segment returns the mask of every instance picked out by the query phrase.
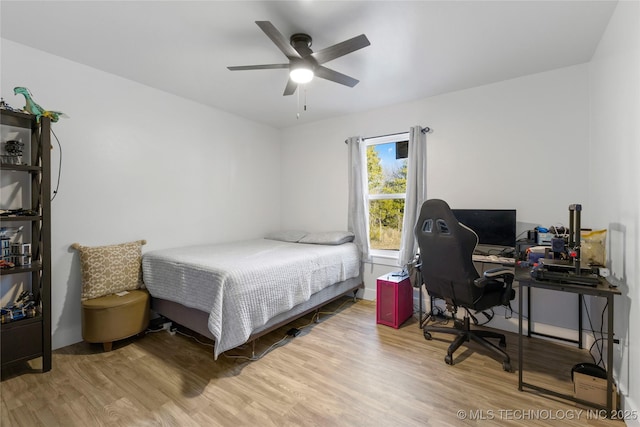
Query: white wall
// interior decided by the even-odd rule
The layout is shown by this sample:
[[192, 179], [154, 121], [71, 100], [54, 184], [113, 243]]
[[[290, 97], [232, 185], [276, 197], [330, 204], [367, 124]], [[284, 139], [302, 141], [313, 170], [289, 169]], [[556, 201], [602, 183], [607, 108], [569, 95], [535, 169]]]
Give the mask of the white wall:
[[[585, 210], [582, 223], [588, 227], [592, 208], [589, 202], [586, 167], [588, 163], [588, 68], [585, 64], [524, 77], [331, 120], [285, 129], [283, 135], [282, 177], [283, 223], [292, 228], [315, 230], [347, 228], [347, 150], [343, 140], [351, 135], [372, 136], [405, 131], [414, 124], [432, 127], [435, 133], [428, 135], [428, 197], [446, 199], [451, 206], [461, 208], [516, 208], [519, 223], [550, 225], [560, 223], [568, 224], [570, 203], [583, 203]], [[548, 295], [547, 291], [534, 292], [537, 301], [544, 300], [545, 304], [533, 304], [534, 320], [551, 325], [545, 331], [574, 338], [577, 325], [577, 304], [570, 295]], [[375, 297], [375, 278], [398, 267], [376, 265], [365, 265], [365, 298]], [[516, 331], [517, 321], [496, 317], [492, 325]]]
[[[13, 95], [13, 86], [26, 86], [31, 90], [36, 101], [47, 109], [64, 111], [68, 116], [52, 126], [62, 145], [63, 162], [59, 193], [52, 204], [52, 264], [53, 270], [52, 305], [53, 347], [58, 348], [81, 340], [80, 291], [81, 287], [78, 256], [69, 246], [76, 241], [84, 245], [103, 245], [145, 238], [148, 242], [145, 250], [208, 242], [217, 242], [256, 237], [280, 227], [280, 131], [57, 57], [2, 39], [1, 92], [6, 102], [15, 107], [24, 107], [24, 99]], [[55, 184], [60, 150], [53, 139], [53, 179]]]
[[476, 207], [517, 208], [519, 221], [550, 223], [567, 221], [569, 203], [584, 202], [587, 196], [586, 173], [579, 168], [570, 176], [562, 177], [551, 169], [552, 165], [564, 166], [569, 159], [576, 164], [585, 164], [587, 158], [588, 120], [587, 65], [580, 65], [439, 96], [368, 112], [285, 129], [283, 140], [283, 222], [292, 226], [320, 229], [328, 227], [347, 227], [347, 160], [345, 138], [353, 135], [370, 136], [405, 131], [412, 125], [419, 124], [431, 127], [436, 131], [428, 136], [428, 196], [445, 198], [457, 207]]
[[[593, 217], [598, 227], [608, 229], [607, 251], [613, 282], [617, 283], [623, 295], [615, 301], [614, 333], [621, 342], [614, 353], [614, 371], [626, 408], [638, 414], [640, 410], [640, 317], [640, 272], [638, 264], [640, 252], [640, 135], [640, 8], [637, 2], [619, 2], [589, 67], [590, 92], [590, 133], [589, 194], [594, 206]], [[628, 424], [640, 425], [640, 420], [627, 420]], [[593, 301], [593, 307], [599, 311], [598, 301]]]

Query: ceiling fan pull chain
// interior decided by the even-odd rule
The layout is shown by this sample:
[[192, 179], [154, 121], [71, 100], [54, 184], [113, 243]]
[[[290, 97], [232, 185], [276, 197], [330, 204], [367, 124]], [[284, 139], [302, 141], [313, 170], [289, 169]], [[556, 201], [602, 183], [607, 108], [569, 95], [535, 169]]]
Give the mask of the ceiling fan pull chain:
[[303, 108], [306, 113], [307, 110], [307, 95], [306, 84], [304, 87], [304, 106]]
[[300, 95], [299, 97], [300, 91], [296, 91], [297, 106], [296, 111], [296, 118], [299, 119], [300, 115]]

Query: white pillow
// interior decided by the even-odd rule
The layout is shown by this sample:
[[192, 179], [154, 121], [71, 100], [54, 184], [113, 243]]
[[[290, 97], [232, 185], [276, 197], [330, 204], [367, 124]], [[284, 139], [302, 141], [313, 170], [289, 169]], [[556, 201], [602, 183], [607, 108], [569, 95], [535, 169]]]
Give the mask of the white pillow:
[[307, 235], [307, 232], [303, 231], [289, 230], [279, 231], [270, 233], [265, 236], [265, 239], [275, 240], [279, 241], [290, 242], [295, 243]]
[[344, 231], [331, 231], [327, 232], [322, 232], [310, 233], [300, 239], [298, 243], [318, 244], [329, 245], [338, 245], [353, 241], [355, 236], [352, 232]]

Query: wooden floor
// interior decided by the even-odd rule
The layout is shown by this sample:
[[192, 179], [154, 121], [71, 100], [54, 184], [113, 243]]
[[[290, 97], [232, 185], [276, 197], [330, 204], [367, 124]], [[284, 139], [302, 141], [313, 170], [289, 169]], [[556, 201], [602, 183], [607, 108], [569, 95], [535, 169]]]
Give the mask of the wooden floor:
[[[325, 311], [338, 310], [337, 314], [321, 316], [319, 323], [312, 323], [310, 315], [259, 339], [255, 349], [257, 355], [280, 340], [291, 326], [306, 326], [301, 333], [256, 361], [227, 358], [229, 354], [251, 356], [251, 347], [230, 352], [213, 361], [211, 348], [183, 335], [158, 332], [114, 344], [113, 352], [103, 353], [99, 345], [80, 343], [54, 351], [52, 371], [43, 374], [37, 371], [38, 360], [4, 372], [1, 387], [0, 425], [5, 426], [290, 426], [454, 426], [477, 424], [492, 426], [526, 425], [531, 426], [563, 425], [570, 426], [623, 426], [623, 422], [600, 419], [596, 413], [556, 399], [517, 390], [517, 336], [507, 334], [508, 350], [512, 358], [513, 373], [502, 371], [502, 364], [476, 345], [464, 346], [454, 355], [454, 365], [445, 365], [444, 356], [451, 336], [439, 334], [431, 342], [424, 339], [415, 319], [411, 319], [398, 330], [375, 323], [375, 303], [364, 301], [353, 302], [342, 300], [325, 307]], [[528, 339], [525, 381], [571, 392], [570, 366], [589, 359], [583, 351], [537, 339]]]

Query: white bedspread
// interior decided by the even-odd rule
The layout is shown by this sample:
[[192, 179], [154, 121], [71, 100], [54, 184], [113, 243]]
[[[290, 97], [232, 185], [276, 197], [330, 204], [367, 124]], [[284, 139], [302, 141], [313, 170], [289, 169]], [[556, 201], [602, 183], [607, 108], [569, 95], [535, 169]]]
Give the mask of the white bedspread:
[[360, 269], [359, 253], [355, 244], [351, 243], [335, 246], [292, 243], [263, 239], [242, 242], [188, 247], [151, 251], [143, 255], [142, 264], [145, 285], [153, 297], [169, 300], [209, 313], [208, 328], [216, 339], [214, 357], [247, 341], [253, 330], [263, 325], [273, 317], [309, 299], [311, 295], [330, 285], [358, 276]]

